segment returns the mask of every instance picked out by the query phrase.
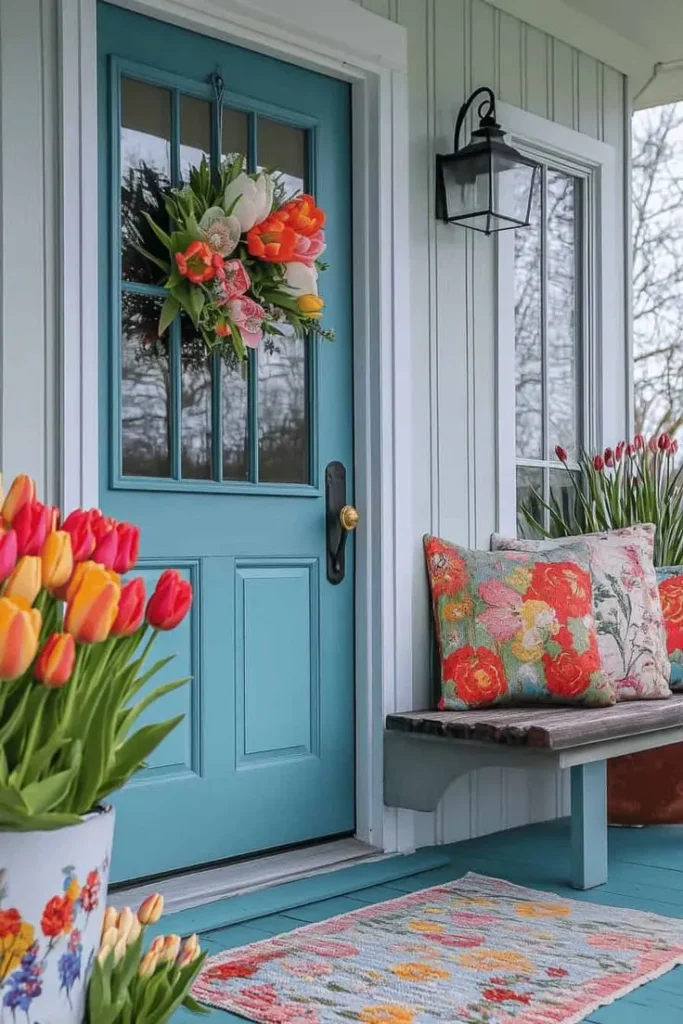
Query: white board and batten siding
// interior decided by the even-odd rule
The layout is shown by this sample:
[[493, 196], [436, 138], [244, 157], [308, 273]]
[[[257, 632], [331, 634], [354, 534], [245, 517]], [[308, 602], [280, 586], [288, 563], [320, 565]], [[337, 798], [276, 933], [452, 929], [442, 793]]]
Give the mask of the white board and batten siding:
[[[410, 275], [414, 354], [411, 368], [414, 433], [414, 707], [432, 703], [430, 661], [431, 630], [420, 540], [422, 532], [434, 532], [460, 543], [484, 547], [497, 524], [496, 449], [496, 272], [493, 242], [473, 233], [437, 224], [434, 217], [434, 153], [451, 150], [454, 123], [459, 105], [475, 86], [492, 85], [500, 99], [614, 145], [619, 163], [618, 188], [622, 190], [627, 156], [625, 89], [622, 75], [480, 0], [362, 0], [366, 9], [407, 26], [409, 50], [410, 155]], [[0, 0], [0, 465], [8, 477], [21, 469], [33, 473], [46, 500], [60, 499], [60, 445], [58, 416], [61, 388], [70, 389], [62, 373], [60, 323], [69, 321], [69, 311], [59, 310], [60, 276], [71, 271], [62, 262], [64, 232], [79, 231], [79, 225], [60, 223], [62, 183], [57, 174], [63, 80], [56, 59], [61, 0]], [[456, 783], [437, 816], [418, 816], [417, 845], [463, 838], [555, 815], [566, 800], [563, 781], [550, 778], [532, 788], [524, 775], [491, 770]], [[624, 317], [625, 216], [622, 191], [613, 285], [621, 297], [618, 307]], [[625, 375], [618, 367], [614, 372], [615, 396], [625, 405]]]
[[[365, 8], [405, 25], [408, 31], [411, 162], [411, 293], [414, 358], [412, 367], [414, 431], [414, 532], [433, 532], [461, 544], [488, 548], [490, 534], [497, 528], [496, 451], [496, 270], [494, 242], [476, 233], [436, 223], [434, 216], [434, 153], [452, 151], [454, 122], [461, 102], [479, 85], [492, 86], [499, 100], [608, 143], [617, 151], [618, 237], [610, 243], [616, 258], [612, 278], [619, 295], [620, 334], [626, 346], [626, 227], [624, 185], [628, 156], [626, 82], [620, 73], [481, 0], [358, 0]], [[453, 841], [567, 813], [567, 779], [488, 768], [454, 783], [436, 815], [418, 815], [417, 845]], [[415, 708], [426, 706], [433, 702], [430, 680], [430, 620], [421, 549], [415, 544], [414, 640]], [[626, 413], [626, 358], [612, 372], [615, 405]]]

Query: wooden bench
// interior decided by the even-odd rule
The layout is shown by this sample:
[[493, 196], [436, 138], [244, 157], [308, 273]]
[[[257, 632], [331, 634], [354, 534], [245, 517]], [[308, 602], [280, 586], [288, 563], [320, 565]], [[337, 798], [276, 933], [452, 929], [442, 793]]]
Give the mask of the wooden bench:
[[683, 693], [666, 700], [629, 702], [603, 709], [535, 708], [515, 708], [460, 712], [411, 712], [388, 715], [384, 737], [384, 799], [387, 806], [434, 812], [453, 779], [481, 767], [519, 768], [541, 770], [568, 768], [571, 772], [571, 808], [572, 884], [577, 889], [588, 889], [606, 883], [608, 873], [606, 763], [611, 758], [683, 741]]

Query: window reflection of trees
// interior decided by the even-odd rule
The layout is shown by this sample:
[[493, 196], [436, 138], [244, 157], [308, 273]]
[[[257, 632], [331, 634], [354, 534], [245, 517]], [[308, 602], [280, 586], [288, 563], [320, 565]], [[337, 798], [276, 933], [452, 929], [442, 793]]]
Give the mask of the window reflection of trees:
[[260, 479], [268, 482], [309, 483], [306, 349], [307, 341], [295, 338], [293, 332], [287, 336], [275, 339], [262, 347], [259, 353], [258, 404], [259, 412], [259, 447]]
[[547, 264], [547, 311], [548, 391], [547, 397], [549, 429], [548, 448], [550, 454], [558, 443], [566, 448], [571, 457], [576, 455], [577, 441], [577, 368], [576, 271], [577, 250], [576, 235], [575, 179], [559, 172], [548, 170]]
[[541, 184], [537, 182], [532, 200], [530, 227], [515, 232], [515, 355], [516, 377], [516, 448], [518, 457], [543, 458], [542, 421], [542, 319], [541, 296]]

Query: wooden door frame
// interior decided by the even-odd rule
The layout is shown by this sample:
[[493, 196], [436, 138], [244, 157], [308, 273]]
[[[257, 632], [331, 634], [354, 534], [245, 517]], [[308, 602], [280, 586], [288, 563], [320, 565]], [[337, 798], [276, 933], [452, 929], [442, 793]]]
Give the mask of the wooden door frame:
[[[123, 7], [283, 59], [349, 82], [352, 89], [352, 119], [355, 491], [362, 518], [356, 544], [356, 727], [357, 837], [388, 852], [414, 849], [413, 813], [388, 809], [383, 804], [383, 722], [385, 714], [412, 708], [412, 601], [417, 545], [412, 529], [411, 334], [409, 300], [409, 231], [407, 41], [405, 28], [367, 12], [349, 0], [221, 0], [109, 0]], [[98, 250], [96, 0], [62, 0], [59, 16], [60, 142], [58, 149], [61, 221], [59, 244], [62, 373], [61, 444], [62, 499], [66, 508], [98, 504]]]

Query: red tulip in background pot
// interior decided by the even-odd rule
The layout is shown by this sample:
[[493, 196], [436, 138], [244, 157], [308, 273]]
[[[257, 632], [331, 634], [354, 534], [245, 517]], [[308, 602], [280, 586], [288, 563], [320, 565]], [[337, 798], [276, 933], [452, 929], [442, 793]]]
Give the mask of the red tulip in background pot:
[[[61, 522], [60, 511], [37, 500], [34, 481], [23, 475], [16, 478], [1, 506], [0, 533], [0, 1006], [7, 1020], [41, 1021], [45, 1024], [80, 1024], [84, 1019], [87, 983], [100, 942], [114, 829], [114, 812], [104, 801], [129, 779], [183, 717], [137, 727], [143, 706], [135, 697], [157, 669], [147, 662], [158, 631], [174, 629], [186, 616], [192, 601], [192, 587], [175, 569], [164, 572], [148, 601], [141, 576], [123, 583], [120, 576], [133, 570], [138, 556], [138, 527], [106, 517], [98, 510], [75, 510]], [[186, 680], [178, 680], [145, 694], [145, 707]]]

